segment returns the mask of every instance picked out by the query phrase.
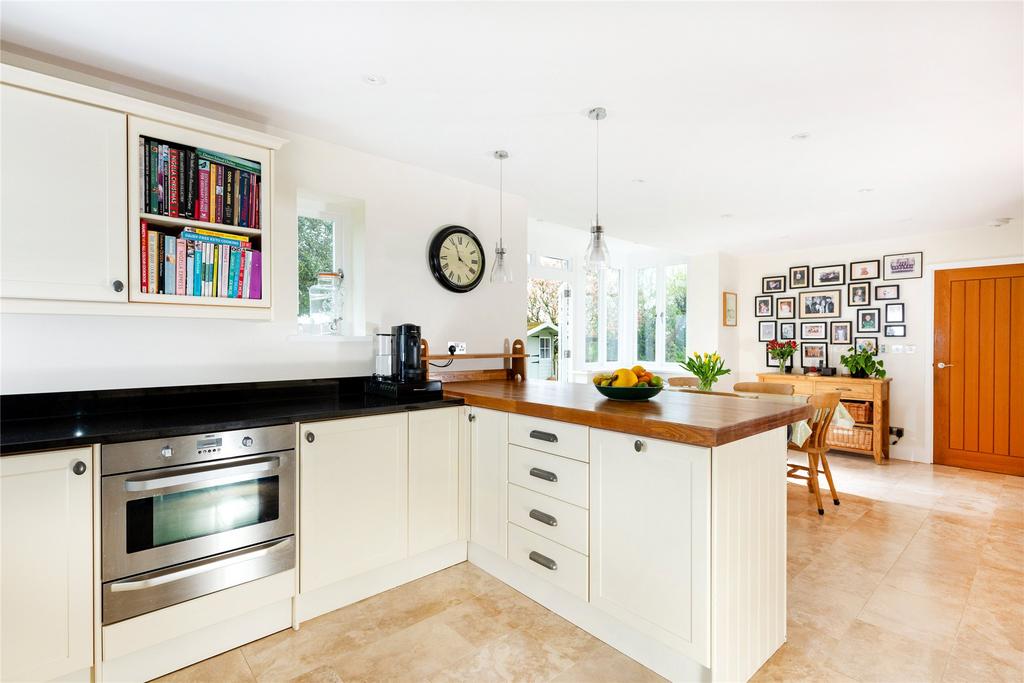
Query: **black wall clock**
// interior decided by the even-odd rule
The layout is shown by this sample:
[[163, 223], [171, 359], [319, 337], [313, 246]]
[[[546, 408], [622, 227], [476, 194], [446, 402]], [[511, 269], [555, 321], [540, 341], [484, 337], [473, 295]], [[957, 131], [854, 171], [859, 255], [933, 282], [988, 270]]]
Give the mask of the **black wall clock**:
[[439, 230], [432, 239], [428, 251], [428, 262], [435, 279], [444, 287], [454, 292], [463, 293], [471, 291], [482, 281], [485, 270], [485, 257], [480, 241], [472, 231], [462, 226], [450, 225]]

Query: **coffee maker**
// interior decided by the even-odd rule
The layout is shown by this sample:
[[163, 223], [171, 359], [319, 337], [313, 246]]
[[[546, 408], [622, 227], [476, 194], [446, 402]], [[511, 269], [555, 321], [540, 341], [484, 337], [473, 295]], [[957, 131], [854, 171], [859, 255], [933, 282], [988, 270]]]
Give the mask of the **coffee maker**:
[[395, 382], [402, 383], [423, 381], [425, 374], [421, 360], [421, 329], [418, 325], [407, 323], [392, 327], [392, 378]]
[[[378, 345], [375, 375], [365, 382], [365, 391], [370, 394], [406, 401], [431, 400], [439, 400], [443, 397], [441, 380], [430, 380], [426, 378], [421, 349], [421, 326], [409, 323], [391, 327], [391, 335], [384, 334], [378, 335]], [[384, 361], [390, 351], [390, 375], [384, 374], [383, 368], [387, 365]]]

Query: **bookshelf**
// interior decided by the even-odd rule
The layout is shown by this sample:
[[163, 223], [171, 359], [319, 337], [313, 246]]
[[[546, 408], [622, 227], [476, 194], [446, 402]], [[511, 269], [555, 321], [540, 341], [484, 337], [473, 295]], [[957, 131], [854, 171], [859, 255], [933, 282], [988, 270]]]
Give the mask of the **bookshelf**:
[[[269, 309], [271, 305], [271, 238], [272, 156], [271, 149], [186, 127], [130, 115], [128, 119], [128, 210], [129, 302], [229, 308]], [[139, 141], [143, 137], [191, 148], [204, 149], [254, 162], [260, 164], [259, 226], [245, 227], [194, 219], [161, 215], [146, 211], [143, 177], [145, 167], [139, 153]], [[237, 235], [248, 240], [252, 250], [261, 252], [260, 298], [229, 297], [223, 296], [157, 293], [143, 290], [142, 257], [141, 249], [143, 220], [149, 228], [167, 236], [180, 237], [182, 230], [206, 230]]]

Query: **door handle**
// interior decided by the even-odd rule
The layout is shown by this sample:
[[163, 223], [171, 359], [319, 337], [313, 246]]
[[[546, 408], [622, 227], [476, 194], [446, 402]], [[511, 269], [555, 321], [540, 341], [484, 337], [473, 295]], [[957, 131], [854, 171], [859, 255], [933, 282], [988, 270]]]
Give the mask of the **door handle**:
[[554, 483], [557, 483], [558, 479], [557, 475], [554, 473], [540, 468], [532, 467], [529, 472], [530, 476], [534, 477]]
[[939, 362], [935, 365], [939, 369], [943, 369], [947, 368], [954, 367], [954, 363], [949, 363]]
[[529, 559], [534, 562], [544, 567], [549, 570], [553, 571], [557, 571], [557, 563], [553, 560], [542, 554], [532, 550], [529, 554]]
[[536, 509], [532, 509], [529, 513], [529, 517], [549, 526], [556, 527], [558, 523], [556, 518], [553, 516]]
[[184, 484], [202, 483], [231, 483], [255, 478], [253, 474], [278, 469], [280, 465], [280, 459], [276, 457], [270, 457], [243, 464], [225, 465], [204, 468], [200, 470], [170, 476], [140, 477], [124, 480], [124, 488], [125, 492], [134, 492], [158, 490]]
[[558, 438], [556, 434], [539, 430], [532, 430], [529, 435], [531, 438], [551, 443], [558, 443]]

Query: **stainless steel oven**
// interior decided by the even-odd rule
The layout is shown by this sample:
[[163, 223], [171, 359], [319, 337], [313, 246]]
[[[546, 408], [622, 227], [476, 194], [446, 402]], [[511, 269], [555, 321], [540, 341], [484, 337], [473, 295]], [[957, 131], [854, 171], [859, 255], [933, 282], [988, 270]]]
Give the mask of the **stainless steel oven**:
[[101, 450], [101, 472], [103, 624], [109, 624], [295, 567], [295, 432], [293, 424], [108, 445]]

